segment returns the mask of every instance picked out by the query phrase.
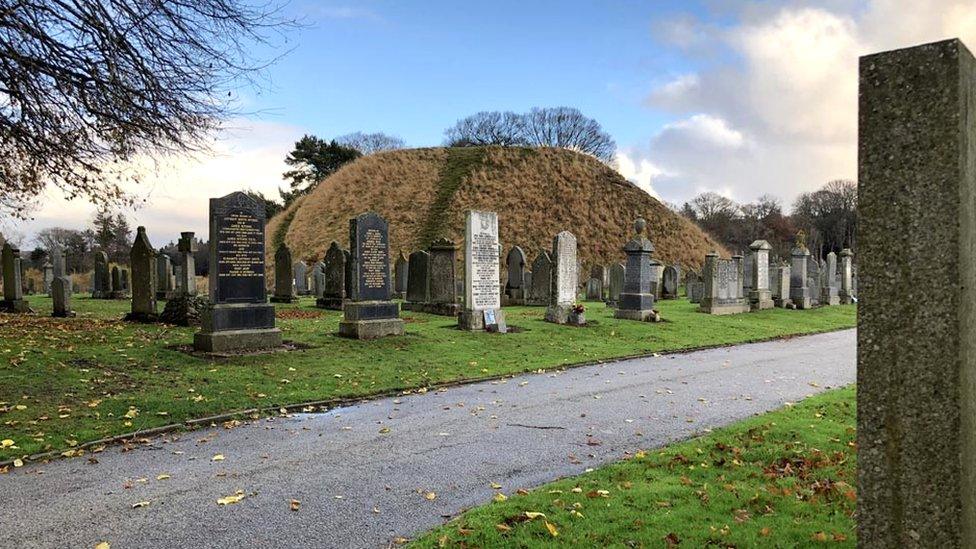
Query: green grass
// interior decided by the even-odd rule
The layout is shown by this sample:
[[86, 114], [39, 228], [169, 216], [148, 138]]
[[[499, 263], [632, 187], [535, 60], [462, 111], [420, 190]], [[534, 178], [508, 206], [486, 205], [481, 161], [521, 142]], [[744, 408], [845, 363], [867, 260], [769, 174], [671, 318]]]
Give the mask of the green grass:
[[281, 406], [413, 389], [449, 382], [503, 375], [638, 354], [685, 349], [854, 327], [855, 306], [832, 307], [809, 311], [774, 310], [724, 317], [701, 314], [686, 300], [661, 302], [660, 309], [667, 322], [654, 324], [615, 320], [602, 303], [588, 304], [587, 316], [594, 326], [582, 329], [543, 322], [544, 308], [506, 308], [507, 321], [523, 331], [506, 335], [459, 332], [451, 318], [405, 312], [406, 336], [370, 341], [347, 340], [336, 336], [341, 312], [316, 310], [310, 297], [292, 305], [278, 305], [279, 325], [286, 339], [312, 346], [307, 350], [215, 360], [193, 357], [173, 347], [192, 343], [193, 328], [123, 323], [119, 320], [127, 309], [127, 302], [94, 300], [76, 295], [72, 305], [80, 316], [72, 319], [50, 319], [51, 300], [32, 295], [29, 302], [39, 313], [35, 316], [0, 314], [0, 440], [11, 439], [16, 447], [0, 448], [0, 461], [40, 452], [68, 450], [84, 442], [232, 411]]
[[[508, 491], [508, 499], [480, 506], [417, 540], [411, 547], [683, 547], [762, 547], [855, 546], [855, 533], [855, 389], [851, 387], [814, 396], [796, 405], [738, 423], [705, 436], [658, 450], [637, 453], [628, 459], [573, 478], [564, 479], [518, 495]], [[526, 512], [546, 515], [532, 518]]]

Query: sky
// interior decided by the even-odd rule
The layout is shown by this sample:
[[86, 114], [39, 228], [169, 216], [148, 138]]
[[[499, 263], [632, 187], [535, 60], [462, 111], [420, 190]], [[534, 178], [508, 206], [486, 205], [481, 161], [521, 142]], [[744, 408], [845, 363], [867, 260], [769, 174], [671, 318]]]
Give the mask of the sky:
[[[572, 106], [600, 122], [618, 144], [618, 171], [655, 197], [677, 205], [704, 191], [714, 191], [744, 203], [768, 193], [779, 197], [787, 208], [800, 193], [815, 190], [834, 178], [856, 178], [857, 59], [860, 55], [958, 36], [976, 50], [976, 2], [947, 0], [695, 1], [504, 1], [480, 2], [367, 0], [345, 1], [291, 0], [285, 12], [304, 21], [275, 51], [256, 50], [260, 56], [283, 55], [262, 74], [259, 87], [238, 90], [238, 112], [214, 138], [211, 154], [166, 160], [155, 167], [149, 184], [131, 190], [141, 199], [141, 206], [124, 212], [135, 225], [145, 225], [154, 244], [170, 242], [187, 229], [206, 236], [208, 198], [250, 188], [276, 197], [287, 152], [304, 133], [329, 138], [356, 131], [396, 134], [413, 147], [441, 145], [444, 130], [465, 116], [483, 110], [524, 111], [537, 106]], [[66, 201], [56, 190], [45, 194], [29, 222], [0, 221], [0, 231], [31, 247], [37, 230], [53, 226], [86, 228], [95, 208], [82, 200]]]

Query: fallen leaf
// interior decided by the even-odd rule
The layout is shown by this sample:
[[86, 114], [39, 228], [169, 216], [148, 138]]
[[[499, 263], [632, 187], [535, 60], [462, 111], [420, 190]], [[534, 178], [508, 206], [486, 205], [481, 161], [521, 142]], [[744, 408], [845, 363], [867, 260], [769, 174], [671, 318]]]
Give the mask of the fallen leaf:
[[512, 528], [503, 523], [500, 523], [495, 525], [496, 530], [503, 533], [509, 532]]
[[0, 442], [0, 448], [4, 448], [14, 446], [15, 442], [11, 439], [5, 439], [1, 441]]
[[107, 542], [103, 541], [95, 545], [94, 549], [110, 549], [111, 546], [110, 546], [109, 542]]
[[15, 459], [13, 462], [14, 467], [17, 468], [22, 467], [24, 464], [22, 460], [18, 458], [19, 459]]
[[496, 502], [503, 502], [507, 500], [508, 498], [505, 494], [501, 493], [497, 493], [492, 499]]
[[437, 496], [438, 495], [434, 492], [427, 492], [424, 496], [426, 500], [431, 501], [435, 500]]
[[224, 506], [232, 504], [236, 504], [245, 498], [244, 492], [242, 490], [238, 490], [234, 495], [228, 496], [221, 498], [217, 499], [217, 504]]
[[526, 511], [525, 513], [524, 511], [524, 516], [530, 520], [533, 520], [537, 518], [545, 518], [546, 516], [545, 514], [540, 512], [536, 512]]
[[217, 454], [212, 457], [211, 461], [213, 462], [222, 461], [226, 458], [221, 454]]
[[170, 475], [166, 474], [161, 474], [156, 477], [156, 480], [160, 480], [158, 481], [169, 479], [171, 478]]
[[556, 537], [559, 535], [556, 526], [552, 523], [548, 521], [545, 521], [545, 525], [550, 534], [554, 537]]
[[132, 508], [139, 508], [146, 507], [150, 505], [150, 501], [141, 501], [134, 504], [132, 504]]
[[291, 499], [289, 505], [291, 510], [294, 511], [298, 511], [300, 508], [301, 503], [299, 500]]

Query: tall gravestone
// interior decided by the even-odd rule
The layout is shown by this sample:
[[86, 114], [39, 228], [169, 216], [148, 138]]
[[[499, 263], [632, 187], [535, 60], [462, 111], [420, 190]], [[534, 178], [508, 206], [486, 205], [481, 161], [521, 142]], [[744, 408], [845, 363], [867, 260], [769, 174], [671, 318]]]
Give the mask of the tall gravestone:
[[507, 300], [507, 304], [518, 305], [524, 305], [528, 292], [526, 284], [526, 275], [527, 258], [522, 248], [518, 246], [514, 246], [509, 252], [506, 258], [507, 274], [507, 281], [505, 287], [505, 295]]
[[652, 282], [652, 293], [657, 300], [663, 294], [663, 271], [665, 266], [659, 261], [655, 259], [652, 259], [650, 265], [650, 274]]
[[853, 261], [854, 253], [848, 248], [844, 248], [839, 255], [840, 257], [840, 274], [839, 301], [843, 304], [849, 304], [854, 302], [855, 294], [853, 288]]
[[154, 322], [158, 320], [156, 293], [156, 273], [155, 258], [156, 254], [147, 236], [145, 227], [138, 226], [134, 243], [130, 251], [130, 265], [132, 270], [131, 301], [131, 312], [126, 316], [126, 320], [140, 322]]
[[196, 286], [196, 271], [194, 253], [196, 251], [195, 236], [195, 232], [181, 232], [181, 237], [178, 242], [178, 248], [180, 263], [182, 267], [180, 274], [177, 280], [178, 295], [182, 297], [192, 296], [196, 296], [198, 293]]
[[49, 261], [45, 261], [45, 262], [42, 266], [42, 276], [43, 292], [48, 295], [52, 295], [51, 284], [54, 278], [53, 269], [53, 265]]
[[[112, 299], [112, 289], [109, 262], [106, 252], [100, 250], [93, 253], [94, 262], [93, 285], [92, 297], [95, 299]], [[52, 267], [52, 280], [53, 278], [53, 265]]]
[[808, 276], [808, 265], [811, 261], [810, 253], [806, 246], [805, 235], [802, 231], [797, 234], [791, 254], [791, 261], [790, 298], [795, 307], [802, 310], [813, 308], [816, 304], [813, 293], [820, 290], [812, 287]]
[[822, 266], [820, 261], [812, 255], [810, 259], [807, 263], [807, 275], [808, 283], [811, 289], [811, 298], [814, 308], [821, 305], [820, 298], [821, 300], [823, 281], [823, 274], [825, 270]]
[[729, 259], [720, 259], [717, 253], [713, 252], [706, 255], [702, 273], [703, 283], [703, 295], [699, 305], [699, 310], [705, 313], [719, 315], [743, 313], [750, 311], [750, 306], [744, 295], [743, 281], [744, 275], [743, 257], [737, 255]]
[[774, 271], [772, 289], [772, 296], [775, 307], [779, 308], [794, 309], [796, 308], [791, 299], [791, 266], [786, 264], [775, 266]]
[[549, 302], [545, 315], [545, 321], [561, 324], [573, 324], [580, 325], [585, 324], [585, 313], [580, 313], [575, 310], [579, 276], [579, 267], [577, 259], [577, 239], [570, 231], [563, 231], [554, 236], [552, 254], [551, 281], [549, 293]]
[[429, 276], [430, 254], [427, 250], [420, 250], [410, 254], [408, 264], [408, 276], [406, 294], [406, 301], [402, 307], [409, 310], [422, 310], [424, 304], [429, 301]]
[[457, 297], [456, 274], [456, 256], [457, 246], [449, 239], [442, 238], [433, 240], [429, 248], [428, 291], [430, 296], [423, 311], [433, 314], [445, 316], [457, 317], [461, 310]]
[[161, 252], [156, 255], [155, 263], [156, 279], [156, 299], [167, 299], [173, 290], [171, 286], [172, 274], [172, 265], [170, 257], [164, 253]]
[[962, 42], [954, 39], [862, 57], [860, 61], [858, 189], [859, 300], [857, 342], [858, 545], [862, 547], [903, 547], [976, 548], [976, 60]]
[[597, 264], [592, 267], [590, 271], [590, 276], [587, 281], [586, 292], [586, 300], [601, 301], [605, 299], [605, 293], [607, 274], [607, 267]]
[[833, 252], [829, 252], [825, 264], [825, 269], [822, 275], [823, 281], [821, 291], [821, 304], [825, 306], [834, 306], [840, 304], [838, 283], [837, 282], [837, 255]]
[[408, 282], [408, 276], [409, 262], [401, 250], [396, 260], [394, 266], [394, 287], [393, 298], [402, 300], [406, 298]]
[[281, 331], [275, 327], [275, 306], [267, 302], [265, 263], [265, 208], [242, 192], [236, 192], [220, 198], [211, 198], [209, 206], [210, 242], [209, 259], [209, 283], [210, 305], [201, 313], [201, 330], [194, 334], [194, 348], [207, 352], [247, 351], [276, 347], [282, 344]]
[[701, 274], [697, 271], [689, 271], [686, 276], [685, 280], [686, 290], [686, 295], [690, 303], [700, 303], [704, 288]]
[[67, 276], [55, 277], [52, 283], [52, 298], [53, 304], [52, 317], [64, 318], [77, 316], [71, 307], [72, 283]]
[[325, 264], [321, 261], [317, 261], [312, 268], [312, 294], [317, 298], [321, 298], [323, 295], [325, 287]]
[[676, 265], [669, 265], [664, 268], [662, 276], [662, 288], [661, 299], [677, 299], [679, 295], [680, 280], [681, 274], [680, 268]]
[[399, 317], [399, 305], [391, 300], [392, 289], [389, 246], [389, 231], [387, 222], [376, 213], [363, 213], [350, 221], [350, 245], [349, 258], [351, 265], [347, 270], [351, 275], [349, 300], [343, 303], [343, 319], [338, 327], [341, 336], [359, 339], [371, 339], [404, 333], [404, 322]]
[[466, 217], [465, 244], [465, 293], [464, 308], [458, 315], [459, 328], [463, 330], [505, 330], [504, 314], [501, 309], [499, 282], [500, 273], [499, 260], [498, 218], [496, 212], [468, 211]]
[[324, 256], [324, 285], [322, 297], [317, 298], [316, 307], [334, 310], [342, 310], [343, 302], [348, 296], [347, 291], [347, 255], [337, 242], [332, 241]]
[[68, 276], [67, 268], [66, 251], [60, 247], [54, 246], [49, 252], [53, 269], [53, 274], [55, 277], [60, 276]]
[[615, 318], [643, 321], [656, 321], [660, 318], [654, 310], [655, 296], [653, 292], [654, 281], [652, 271], [652, 256], [655, 249], [653, 245], [646, 235], [646, 221], [639, 217], [635, 223], [635, 236], [625, 244], [623, 249], [627, 259], [624, 283], [624, 287], [614, 314]]
[[606, 303], [608, 307], [616, 308], [619, 302], [620, 296], [624, 288], [626, 272], [626, 267], [621, 263], [613, 263], [609, 270], [609, 280], [608, 297]]
[[294, 263], [293, 268], [295, 292], [299, 295], [309, 295], [308, 272], [308, 265], [302, 260]]
[[750, 281], [748, 295], [751, 310], [760, 310], [769, 309], [774, 307], [770, 285], [769, 260], [769, 254], [772, 247], [766, 240], [756, 240], [750, 244], [750, 263], [752, 267], [749, 273]]
[[0, 310], [15, 313], [24, 313], [30, 311], [29, 303], [23, 298], [23, 292], [21, 280], [21, 262], [20, 251], [8, 241], [4, 243], [0, 256], [0, 266], [2, 271], [3, 289], [3, 301], [0, 301]]
[[122, 284], [122, 273], [120, 267], [117, 265], [113, 265], [110, 272], [112, 290], [111, 295], [111, 299], [126, 299], [127, 295]]
[[532, 264], [532, 281], [527, 305], [538, 306], [548, 306], [549, 302], [549, 294], [551, 287], [551, 272], [552, 264], [550, 252], [546, 250], [540, 250]]
[[271, 302], [280, 303], [292, 303], [296, 301], [292, 256], [290, 249], [283, 243], [278, 246], [275, 255], [275, 278], [274, 293], [270, 300]]
[[120, 277], [122, 288], [126, 295], [127, 296], [131, 295], [130, 280], [129, 272], [127, 268], [120, 268]]

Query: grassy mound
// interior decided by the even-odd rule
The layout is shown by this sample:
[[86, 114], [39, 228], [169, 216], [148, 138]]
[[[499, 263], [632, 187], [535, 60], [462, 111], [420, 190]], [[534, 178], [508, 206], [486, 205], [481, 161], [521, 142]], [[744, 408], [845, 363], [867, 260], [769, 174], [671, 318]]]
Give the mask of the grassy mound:
[[498, 212], [502, 247], [521, 246], [532, 259], [540, 249], [550, 249], [553, 235], [566, 229], [578, 237], [580, 258], [586, 265], [623, 260], [622, 245], [632, 236], [634, 219], [640, 215], [647, 219], [650, 236], [662, 261], [698, 267], [707, 252], [723, 248], [698, 228], [594, 158], [564, 149], [486, 147], [482, 148], [434, 148], [393, 151], [364, 157], [346, 166], [323, 182], [315, 191], [269, 222], [269, 262], [277, 239], [283, 237], [296, 258], [322, 257], [332, 239], [348, 246], [348, 219], [368, 210], [378, 212], [390, 222], [391, 250], [407, 252], [426, 247], [433, 239], [444, 235], [462, 244], [465, 212], [471, 208]]

